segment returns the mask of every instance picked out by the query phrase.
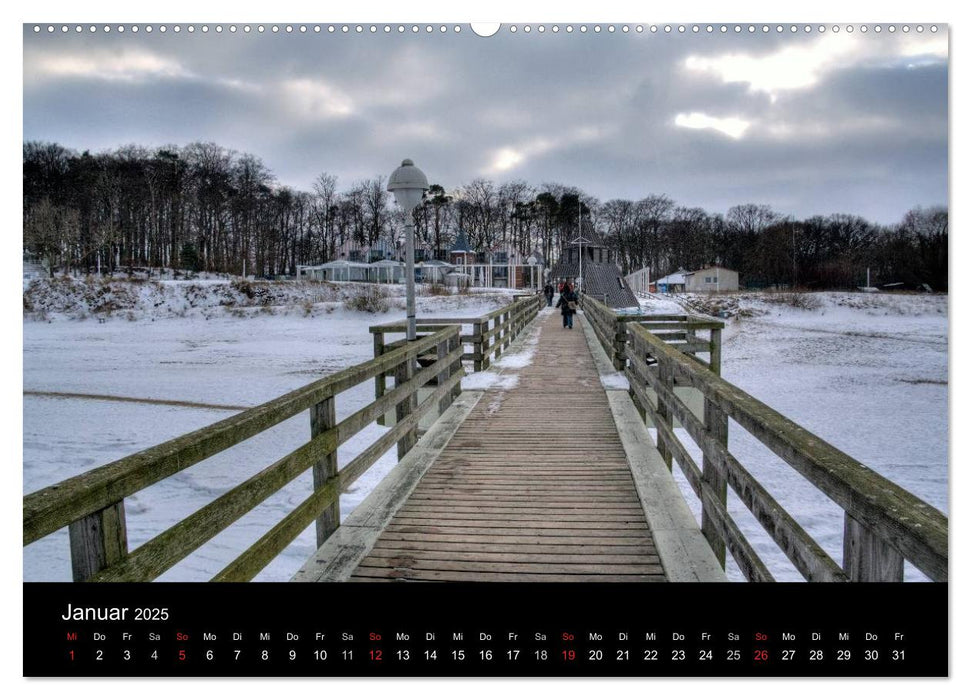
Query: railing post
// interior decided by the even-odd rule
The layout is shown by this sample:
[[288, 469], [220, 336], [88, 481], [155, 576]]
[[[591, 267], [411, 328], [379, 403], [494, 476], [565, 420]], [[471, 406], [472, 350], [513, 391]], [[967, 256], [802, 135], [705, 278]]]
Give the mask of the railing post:
[[[407, 356], [402, 363], [397, 366], [395, 372], [395, 384], [396, 388], [407, 383], [414, 377], [416, 359], [411, 356]], [[417, 388], [396, 405], [396, 422], [399, 423], [409, 416], [417, 407]], [[408, 453], [417, 441], [417, 427], [406, 433], [397, 443], [397, 454], [399, 461]]]
[[484, 364], [483, 329], [481, 321], [473, 322], [473, 339], [474, 365], [474, 371], [478, 372], [482, 371]]
[[[311, 430], [311, 437], [313, 438], [337, 426], [336, 416], [335, 397], [331, 396], [312, 406], [310, 410]], [[321, 547], [327, 539], [340, 525], [340, 507], [338, 498], [319, 515], [316, 521], [316, 530], [317, 546]], [[338, 472], [337, 454], [335, 449], [331, 454], [325, 456], [313, 465], [313, 475], [314, 491], [320, 490], [330, 478], [335, 477]]]
[[856, 582], [898, 582], [903, 580], [903, 568], [904, 560], [902, 555], [879, 538], [868, 528], [852, 517], [849, 513], [845, 513], [844, 524], [844, 555], [843, 568], [850, 580]]
[[[441, 361], [448, 356], [450, 341], [450, 337], [436, 344], [436, 357], [437, 361]], [[447, 381], [451, 374], [451, 365], [444, 367], [437, 375], [436, 380], [438, 386], [443, 386]], [[452, 402], [451, 392], [447, 393], [439, 402], [439, 416], [444, 413]]]
[[[385, 346], [385, 333], [380, 331], [373, 334], [374, 358], [376, 359], [384, 354]], [[375, 387], [375, 399], [380, 399], [386, 391], [386, 377], [384, 371], [374, 377]], [[386, 422], [383, 413], [376, 421], [378, 425], [385, 426]]]
[[119, 561], [127, 554], [127, 533], [124, 500], [116, 503], [82, 518], [69, 525], [69, 535], [73, 581], [78, 582], [85, 581], [98, 572]]
[[[657, 357], [658, 373], [660, 384], [670, 391], [670, 395], [674, 396], [674, 374], [668, 360]], [[673, 431], [672, 413], [658, 393], [657, 402], [657, 418]], [[672, 469], [672, 454], [665, 441], [661, 436], [661, 431], [658, 431], [658, 450], [669, 471]]]
[[[704, 424], [706, 433], [720, 444], [727, 447], [728, 441], [728, 416], [713, 402], [705, 396], [704, 403]], [[702, 472], [702, 479], [710, 486], [718, 501], [723, 506], [727, 506], [727, 479], [719, 465], [705, 453], [703, 457]], [[704, 505], [704, 499], [702, 499], [702, 518], [701, 529], [723, 569], [726, 561], [726, 546]]]
[[497, 315], [493, 320], [495, 333], [493, 337], [493, 342], [495, 350], [494, 359], [498, 360], [501, 356], [504, 345], [503, 337], [505, 333], [508, 333], [508, 328], [503, 320], [507, 318], [508, 311]]
[[[461, 325], [456, 332], [449, 340], [448, 347], [449, 351], [453, 351], [460, 347], [462, 343], [461, 338]], [[462, 360], [460, 356], [451, 365], [449, 373], [450, 378], [462, 370]], [[460, 396], [462, 389], [459, 381], [452, 390], [450, 403]]]
[[720, 376], [721, 364], [721, 329], [711, 329], [709, 343], [710, 351], [710, 356], [709, 369], [716, 374]]
[[490, 321], [487, 317], [482, 324], [481, 350], [482, 354], [482, 364], [481, 369], [485, 370], [490, 366], [491, 362], [490, 354], [489, 350], [490, 346], [490, 338], [487, 334], [489, 331]]

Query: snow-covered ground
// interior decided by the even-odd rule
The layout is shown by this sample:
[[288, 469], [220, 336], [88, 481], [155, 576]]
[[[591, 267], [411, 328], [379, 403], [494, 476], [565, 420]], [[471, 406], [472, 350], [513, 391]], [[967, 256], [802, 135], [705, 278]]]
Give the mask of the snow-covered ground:
[[[155, 316], [151, 309], [135, 307], [132, 316], [113, 314], [103, 323], [93, 316], [83, 320], [68, 320], [66, 313], [48, 312], [49, 321], [32, 320], [34, 313], [25, 314], [24, 331], [23, 473], [25, 494], [232, 415], [242, 407], [257, 405], [327, 374], [370, 359], [373, 353], [369, 325], [404, 318], [400, 297], [391, 298], [392, 309], [382, 315], [347, 311], [340, 302], [321, 302], [306, 312], [304, 305], [259, 307], [244, 315], [206, 303], [184, 317], [172, 315]], [[126, 499], [129, 545], [133, 549], [309, 439], [309, 421], [305, 413]], [[160, 580], [207, 580], [309, 494], [313, 481], [307, 472], [163, 576]], [[70, 580], [69, 553], [65, 529], [24, 548], [24, 580]], [[420, 316], [477, 316], [512, 302], [510, 294], [493, 291], [487, 294], [418, 298]], [[256, 580], [287, 580], [315, 549], [312, 527], [268, 567]], [[395, 464], [394, 449], [369, 470], [340, 501], [345, 517]], [[225, 405], [227, 410], [35, 395], [29, 392], [89, 394]], [[346, 416], [373, 400], [373, 384], [368, 382], [337, 397], [338, 417]], [[343, 465], [386, 430], [374, 424], [339, 449], [339, 463]]]
[[[723, 377], [876, 471], [947, 513], [948, 505], [948, 298], [942, 295], [815, 293], [791, 301], [783, 295], [742, 294], [723, 300], [740, 312], [727, 320], [723, 336]], [[842, 561], [842, 511], [732, 421], [730, 428], [730, 449], [740, 460], [826, 549], [837, 562]], [[766, 556], [772, 570], [788, 572], [780, 578], [795, 579], [797, 574], [736, 498], [729, 500], [745, 532]], [[656, 313], [676, 312], [683, 296], [644, 299], [643, 309]], [[923, 577], [908, 565], [907, 578], [920, 581]], [[699, 512], [692, 493], [689, 503]], [[691, 493], [682, 477], [682, 491]]]

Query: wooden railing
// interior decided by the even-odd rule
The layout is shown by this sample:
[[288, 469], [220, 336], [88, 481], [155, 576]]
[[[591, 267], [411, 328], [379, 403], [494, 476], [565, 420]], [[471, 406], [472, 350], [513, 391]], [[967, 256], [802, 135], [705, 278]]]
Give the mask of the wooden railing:
[[[527, 324], [535, 317], [542, 305], [543, 297], [537, 294], [514, 295], [514, 302], [500, 309], [479, 317], [445, 318], [418, 318], [416, 329], [418, 333], [433, 331], [444, 325], [462, 325], [461, 343], [466, 347], [461, 360], [473, 362], [474, 371], [478, 372], [488, 368], [493, 360], [499, 358], [504, 350]], [[402, 346], [406, 342], [402, 337], [389, 343], [387, 335], [404, 335], [407, 328], [405, 321], [398, 321], [373, 326], [369, 329], [374, 338], [374, 357]], [[467, 326], [471, 332], [465, 333]]]
[[[594, 297], [581, 294], [581, 306], [597, 337], [607, 353], [615, 369], [623, 370], [627, 365], [628, 324], [637, 324], [652, 330], [656, 335], [717, 374], [721, 372], [721, 333], [725, 323], [713, 319], [690, 315], [652, 314], [621, 314], [606, 306]], [[697, 357], [699, 352], [708, 354], [708, 361]], [[699, 336], [698, 331], [708, 331], [708, 338]]]
[[[308, 469], [313, 469], [314, 492], [214, 577], [215, 581], [249, 581], [305, 529], [316, 521], [318, 546], [340, 526], [339, 496], [396, 442], [399, 459], [417, 442], [419, 421], [426, 413], [444, 411], [461, 390], [461, 348], [459, 325], [436, 326], [430, 334], [369, 361], [341, 371], [227, 419], [30, 494], [23, 498], [23, 541], [25, 546], [62, 528], [69, 527], [73, 576], [76, 581], [146, 581], [155, 579]], [[310, 414], [310, 440], [133, 551], [128, 552], [124, 499], [308, 409]], [[395, 387], [338, 423], [334, 404], [340, 393], [389, 372], [396, 378]], [[336, 449], [391, 409], [396, 413], [395, 425], [338, 471]], [[431, 391], [419, 404], [418, 395], [422, 387]], [[419, 370], [419, 357], [432, 360]]]
[[[702, 530], [723, 565], [727, 548], [748, 581], [772, 581], [773, 575], [733, 519], [726, 506], [729, 485], [801, 575], [810, 581], [902, 581], [905, 559], [935, 582], [948, 580], [948, 521], [944, 514], [733, 385], [674, 346], [656, 332], [665, 321], [626, 323], [627, 339], [625, 345], [626, 373], [633, 397], [657, 429], [659, 451], [669, 467], [676, 461], [702, 505]], [[844, 511], [843, 563], [838, 565], [728, 449], [729, 419], [755, 437]], [[704, 406], [701, 418], [674, 392], [675, 385], [693, 387], [702, 395]], [[674, 430], [674, 419], [681, 424], [703, 456], [700, 468]], [[583, 307], [592, 321], [591, 307], [610, 326], [612, 310], [588, 298]]]

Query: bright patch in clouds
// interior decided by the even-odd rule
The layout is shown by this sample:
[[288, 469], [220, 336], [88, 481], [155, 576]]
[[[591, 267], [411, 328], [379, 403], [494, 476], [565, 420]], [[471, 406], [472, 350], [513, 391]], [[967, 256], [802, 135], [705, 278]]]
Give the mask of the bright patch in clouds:
[[811, 44], [785, 47], [771, 54], [760, 56], [742, 53], [729, 54], [713, 57], [689, 56], [684, 65], [691, 71], [712, 73], [727, 83], [740, 82], [749, 84], [749, 89], [754, 92], [764, 92], [773, 96], [777, 91], [807, 88], [817, 83], [823, 71], [840, 61], [853, 51], [857, 42], [841, 36], [830, 35]]
[[882, 65], [891, 64], [917, 57], [924, 57], [933, 61], [948, 60], [947, 35], [867, 38], [859, 36], [829, 34], [813, 42], [786, 46], [768, 54], [732, 53], [710, 57], [691, 55], [683, 63], [689, 71], [713, 74], [725, 83], [748, 83], [750, 92], [766, 92], [774, 101], [780, 91], [805, 89], [814, 86], [830, 71], [859, 65]]
[[322, 81], [307, 79], [296, 79], [283, 82], [282, 88], [285, 100], [295, 114], [303, 118], [311, 120], [324, 120], [349, 116], [354, 112], [354, 105], [352, 99], [339, 89]]
[[523, 157], [522, 153], [514, 149], [506, 147], [499, 150], [494, 156], [491, 167], [493, 171], [502, 172], [510, 170], [523, 161]]
[[750, 122], [735, 117], [723, 118], [713, 117], [700, 112], [693, 112], [689, 114], [678, 114], [675, 118], [675, 125], [680, 127], [694, 129], [711, 129], [717, 131], [737, 140], [742, 137], [750, 125]]
[[95, 51], [87, 51], [82, 54], [58, 53], [46, 53], [35, 56], [33, 61], [27, 62], [29, 77], [42, 80], [48, 78], [96, 79], [114, 81], [134, 82], [162, 78], [181, 78], [192, 76], [178, 61], [142, 50], [130, 50], [121, 52]]

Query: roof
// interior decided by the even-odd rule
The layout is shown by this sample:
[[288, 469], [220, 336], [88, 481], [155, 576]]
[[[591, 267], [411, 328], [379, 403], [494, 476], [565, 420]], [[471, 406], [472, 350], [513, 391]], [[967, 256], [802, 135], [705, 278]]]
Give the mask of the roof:
[[331, 269], [339, 267], [352, 267], [367, 268], [371, 266], [367, 263], [350, 261], [346, 260], [336, 260], [311, 268], [309, 267], [304, 269]]
[[687, 273], [686, 272], [686, 276], [692, 275], [710, 270], [723, 270], [727, 272], [735, 272], [735, 271], [725, 267], [718, 265], [712, 265]]
[[453, 253], [458, 252], [462, 253], [467, 252], [476, 252], [470, 247], [465, 233], [461, 230], [457, 233], [455, 241], [450, 251]]
[[385, 259], [370, 264], [371, 267], [393, 267], [404, 266], [404, 263], [398, 261]]
[[656, 284], [685, 284], [685, 277], [688, 275], [694, 273], [689, 273], [683, 269], [679, 269], [678, 271], [670, 274], [655, 281]]
[[453, 267], [452, 264], [445, 261], [437, 260], [426, 260], [415, 264], [418, 266], [445, 267]]
[[[585, 260], [583, 267], [583, 289], [584, 293], [605, 301], [607, 306], [614, 308], [637, 307], [639, 303], [636, 297], [621, 273], [620, 269], [613, 263], [602, 263]], [[562, 262], [555, 265], [551, 273], [553, 278], [579, 277], [579, 266], [577, 262]]]

